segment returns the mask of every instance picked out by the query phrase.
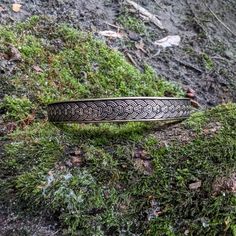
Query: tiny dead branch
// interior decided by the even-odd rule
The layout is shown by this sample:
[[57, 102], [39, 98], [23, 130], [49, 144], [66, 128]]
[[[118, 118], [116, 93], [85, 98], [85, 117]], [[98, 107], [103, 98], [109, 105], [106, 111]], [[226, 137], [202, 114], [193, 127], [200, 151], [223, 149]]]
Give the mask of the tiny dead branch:
[[210, 12], [222, 26], [226, 29], [235, 37], [236, 37], [236, 33], [234, 32], [221, 20], [210, 7], [205, 4], [205, 5]]
[[151, 13], [147, 10], [135, 2], [130, 0], [126, 0], [128, 4], [133, 6], [138, 12], [150, 21], [155, 24], [158, 28], [163, 29], [164, 29], [164, 27], [162, 23], [155, 15]]

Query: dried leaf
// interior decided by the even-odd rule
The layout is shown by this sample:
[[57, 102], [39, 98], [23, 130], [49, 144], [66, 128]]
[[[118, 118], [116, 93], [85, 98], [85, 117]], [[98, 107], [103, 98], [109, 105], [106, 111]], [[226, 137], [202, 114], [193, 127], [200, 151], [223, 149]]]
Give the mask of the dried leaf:
[[4, 60], [8, 59], [8, 56], [4, 53], [0, 53], [0, 60]]
[[178, 35], [171, 35], [173, 36], [168, 36], [162, 39], [158, 40], [154, 42], [154, 45], [157, 45], [163, 47], [163, 48], [175, 46], [178, 46], [181, 40], [180, 36]]
[[188, 229], [184, 231], [184, 235], [187, 235], [185, 236], [189, 235], [190, 231]]
[[148, 152], [143, 149], [140, 148], [140, 149], [135, 150], [134, 155], [133, 154], [134, 158], [139, 158], [144, 160], [149, 159]]
[[27, 116], [24, 120], [20, 121], [19, 126], [22, 128], [24, 128], [29, 125], [32, 124], [35, 118], [35, 114], [31, 114]]
[[191, 93], [195, 94], [195, 90], [194, 90], [190, 88], [188, 88], [187, 91], [187, 93]]
[[193, 100], [191, 100], [191, 105], [196, 108], [197, 108], [201, 107], [199, 103], [197, 101]]
[[185, 95], [189, 98], [195, 98], [195, 94], [193, 93], [188, 93]]
[[136, 48], [144, 53], [147, 53], [144, 48], [145, 44], [144, 45], [143, 41], [135, 43], [135, 46]]
[[98, 33], [101, 35], [108, 37], [121, 38], [125, 35], [119, 32], [111, 31], [99, 31]]
[[11, 122], [6, 125], [6, 130], [8, 134], [13, 132], [13, 131], [17, 129], [17, 124], [13, 122]]
[[202, 183], [201, 181], [199, 181], [189, 184], [189, 189], [192, 190], [196, 190], [200, 188]]
[[21, 10], [21, 6], [23, 5], [16, 3], [14, 4], [12, 4], [12, 10], [15, 12], [19, 12]]
[[80, 166], [82, 163], [83, 162], [81, 157], [79, 156], [72, 156], [70, 162], [71, 160], [72, 165], [76, 166]]
[[37, 72], [35, 73], [40, 73], [44, 71], [37, 65], [34, 65], [32, 68]]
[[196, 94], [194, 90], [190, 88], [188, 88], [186, 93], [186, 97], [193, 98], [197, 97], [196, 96]]
[[10, 51], [9, 60], [12, 61], [20, 61], [21, 59], [21, 55], [18, 49], [12, 45], [9, 45]]
[[150, 160], [145, 160], [137, 158], [138, 159], [134, 159], [134, 165], [135, 169], [136, 169], [141, 172], [147, 175], [148, 175], [152, 174], [153, 170], [153, 168], [152, 164]]
[[222, 126], [220, 122], [211, 122], [213, 123], [208, 123], [207, 128], [203, 129], [203, 133], [206, 137], [206, 135], [211, 136], [218, 132], [222, 127]]
[[70, 152], [70, 159], [66, 162], [67, 166], [72, 167], [72, 166], [76, 166], [78, 167], [84, 164], [84, 158], [83, 154], [84, 155], [83, 151], [79, 148], [76, 147], [73, 151]]
[[0, 6], [0, 12], [2, 12], [6, 10], [4, 8]]
[[81, 149], [76, 149], [74, 152], [74, 153], [77, 157], [78, 155], [81, 156], [83, 155], [83, 153]]
[[161, 29], [165, 29], [164, 28], [161, 21], [158, 19], [157, 18], [154, 14], [151, 13], [147, 10], [141, 6], [136, 3], [136, 2], [129, 0], [126, 1], [131, 5], [138, 11], [143, 15], [149, 19], [149, 21], [150, 21], [155, 24], [155, 25]]
[[227, 192], [236, 193], [236, 173], [232, 173], [229, 177], [217, 177], [214, 181], [212, 185], [213, 193], [215, 195], [219, 194], [221, 192]]

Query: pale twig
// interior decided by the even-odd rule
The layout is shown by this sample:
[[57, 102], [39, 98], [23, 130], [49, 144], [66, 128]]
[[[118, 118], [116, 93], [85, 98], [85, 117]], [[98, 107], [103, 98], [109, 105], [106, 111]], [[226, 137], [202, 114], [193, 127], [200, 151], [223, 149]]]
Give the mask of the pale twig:
[[216, 18], [218, 22], [228, 30], [232, 35], [236, 37], [236, 33], [233, 32], [220, 18], [212, 11], [210, 7], [205, 4], [206, 6], [209, 10], [212, 15]]
[[125, 54], [133, 65], [138, 68], [138, 65], [131, 55], [130, 53], [126, 52]]
[[151, 13], [146, 9], [141, 6], [135, 2], [131, 0], [126, 0], [127, 3], [137, 10], [135, 11], [137, 11], [147, 18], [158, 27], [161, 29], [164, 29], [164, 27], [162, 23], [155, 15]]
[[201, 75], [203, 72], [203, 71], [195, 66], [189, 63], [183, 61], [178, 58], [177, 60], [177, 58], [173, 58], [175, 61], [181, 65], [182, 65], [190, 69], [192, 69], [200, 73]]
[[104, 23], [108, 25], [117, 29], [119, 30], [117, 31], [124, 30], [124, 28], [123, 27], [112, 24], [106, 21]]

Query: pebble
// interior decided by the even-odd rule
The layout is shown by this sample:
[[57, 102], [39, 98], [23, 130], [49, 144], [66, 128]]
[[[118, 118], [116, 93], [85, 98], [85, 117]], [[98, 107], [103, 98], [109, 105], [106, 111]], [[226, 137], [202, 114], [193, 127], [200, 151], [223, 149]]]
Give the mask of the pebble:
[[129, 32], [128, 35], [129, 39], [135, 41], [139, 41], [141, 38], [139, 34], [133, 32]]

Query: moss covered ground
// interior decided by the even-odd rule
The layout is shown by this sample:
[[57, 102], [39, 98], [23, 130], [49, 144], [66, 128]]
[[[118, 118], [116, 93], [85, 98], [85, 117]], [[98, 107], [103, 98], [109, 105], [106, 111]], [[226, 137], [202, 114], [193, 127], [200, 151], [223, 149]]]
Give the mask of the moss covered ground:
[[[158, 130], [166, 130], [162, 123], [142, 123], [83, 125], [74, 124], [54, 125], [47, 121], [45, 110], [47, 103], [59, 100], [75, 99], [91, 97], [126, 96], [184, 96], [183, 91], [176, 85], [162, 79], [147, 65], [144, 70], [140, 71], [128, 63], [121, 53], [109, 48], [102, 42], [87, 34], [78, 31], [65, 25], [56, 26], [45, 19], [34, 17], [24, 23], [0, 28], [0, 49], [2, 54], [9, 55], [9, 45], [19, 51], [21, 58], [15, 64], [14, 73], [7, 77], [3, 77], [6, 95], [0, 107], [4, 112], [3, 116], [5, 124], [14, 123], [14, 129], [0, 139], [5, 141], [3, 157], [0, 161], [0, 200], [20, 215], [52, 215], [59, 223], [59, 235], [236, 235], [236, 201], [234, 181], [236, 153], [236, 104], [225, 104], [204, 112], [197, 112], [178, 127], [186, 136], [190, 130], [194, 134], [193, 138], [184, 143], [177, 139], [164, 145], [158, 137]], [[29, 236], [33, 232], [26, 232]]]

